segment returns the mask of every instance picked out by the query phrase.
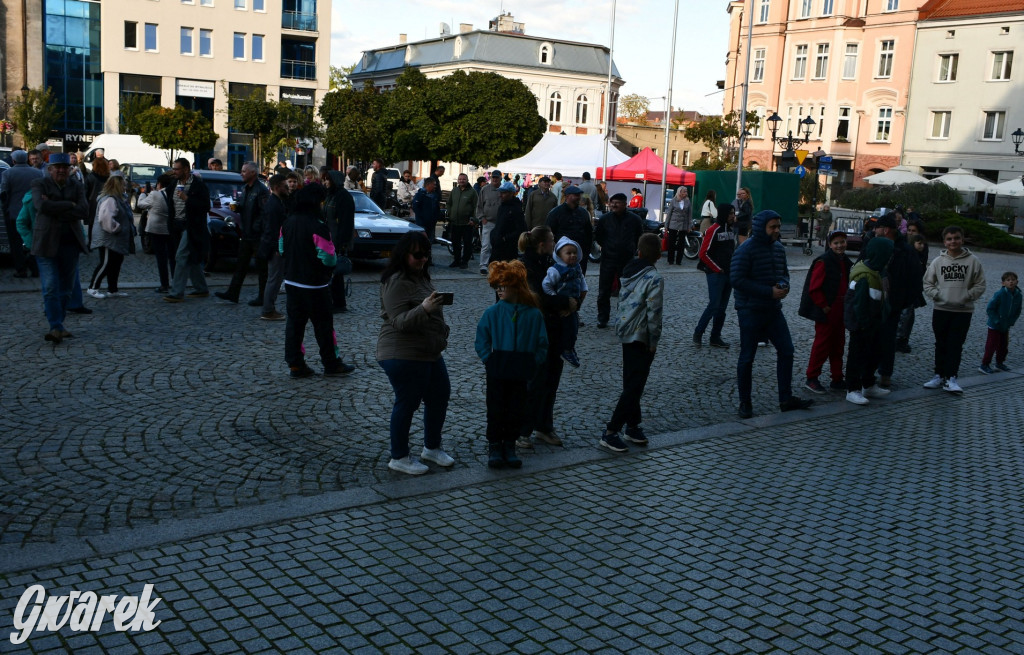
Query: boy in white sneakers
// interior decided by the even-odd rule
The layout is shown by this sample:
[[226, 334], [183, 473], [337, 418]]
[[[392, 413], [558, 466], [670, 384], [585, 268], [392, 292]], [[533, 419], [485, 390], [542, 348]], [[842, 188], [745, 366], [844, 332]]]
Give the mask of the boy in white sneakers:
[[932, 327], [935, 337], [935, 376], [922, 386], [931, 389], [941, 388], [950, 393], [960, 394], [964, 392], [957, 382], [963, 347], [969, 329], [975, 301], [984, 294], [986, 286], [982, 263], [963, 246], [963, 229], [957, 226], [947, 226], [942, 233], [945, 250], [931, 262], [925, 273], [923, 282], [924, 294], [933, 301]]

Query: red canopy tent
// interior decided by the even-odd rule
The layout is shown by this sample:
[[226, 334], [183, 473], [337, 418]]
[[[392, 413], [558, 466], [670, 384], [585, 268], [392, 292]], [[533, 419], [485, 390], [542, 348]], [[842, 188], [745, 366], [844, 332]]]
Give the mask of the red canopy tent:
[[[662, 180], [662, 168], [664, 164], [663, 160], [648, 147], [644, 149], [632, 158], [620, 164], [608, 167], [607, 177], [602, 175], [603, 167], [597, 167], [596, 178], [617, 181], [629, 181], [634, 180], [661, 184]], [[694, 186], [696, 182], [696, 174], [668, 164], [666, 176], [668, 185]]]

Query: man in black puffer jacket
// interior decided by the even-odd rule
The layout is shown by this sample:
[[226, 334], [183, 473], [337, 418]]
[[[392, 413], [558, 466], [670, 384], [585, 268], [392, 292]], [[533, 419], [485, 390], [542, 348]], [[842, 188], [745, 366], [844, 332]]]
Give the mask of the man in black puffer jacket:
[[[610, 298], [614, 281], [622, 276], [622, 269], [634, 259], [639, 239], [643, 232], [643, 224], [637, 215], [627, 210], [625, 194], [617, 193], [609, 199], [610, 211], [599, 218], [595, 231], [595, 239], [601, 247], [601, 258], [599, 274], [599, 286], [597, 304], [597, 312], [598, 328], [607, 327], [610, 315]], [[583, 260], [590, 251], [590, 247], [581, 245], [584, 249]], [[569, 187], [567, 194], [578, 187]]]
[[788, 295], [790, 279], [784, 247], [778, 242], [781, 234], [781, 217], [775, 211], [765, 210], [753, 216], [751, 236], [736, 249], [730, 265], [730, 281], [733, 287], [740, 331], [740, 351], [737, 367], [737, 380], [740, 403], [738, 411], [740, 418], [751, 418], [752, 368], [759, 341], [767, 338], [777, 349], [777, 378], [779, 403], [782, 411], [808, 408], [813, 402], [792, 395], [792, 375], [794, 348], [788, 325], [781, 309], [781, 301]]

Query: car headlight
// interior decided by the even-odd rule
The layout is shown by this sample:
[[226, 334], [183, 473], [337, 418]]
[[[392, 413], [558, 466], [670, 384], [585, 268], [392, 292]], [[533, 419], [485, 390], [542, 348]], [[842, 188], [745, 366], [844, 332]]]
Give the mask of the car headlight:
[[372, 237], [370, 230], [356, 230], [356, 234], [358, 238], [365, 239], [371, 239]]

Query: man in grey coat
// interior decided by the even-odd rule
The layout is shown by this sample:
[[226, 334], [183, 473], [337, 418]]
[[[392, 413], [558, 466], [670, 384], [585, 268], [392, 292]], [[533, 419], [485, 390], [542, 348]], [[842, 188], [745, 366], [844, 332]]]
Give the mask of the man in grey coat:
[[22, 207], [22, 201], [34, 181], [43, 177], [43, 172], [29, 165], [27, 152], [19, 149], [14, 151], [11, 156], [14, 166], [4, 172], [0, 185], [0, 202], [10, 244], [13, 263], [15, 270], [14, 277], [25, 278], [29, 276], [29, 268], [33, 277], [39, 277], [39, 271], [35, 261], [27, 252], [15, 226], [15, 221]]

